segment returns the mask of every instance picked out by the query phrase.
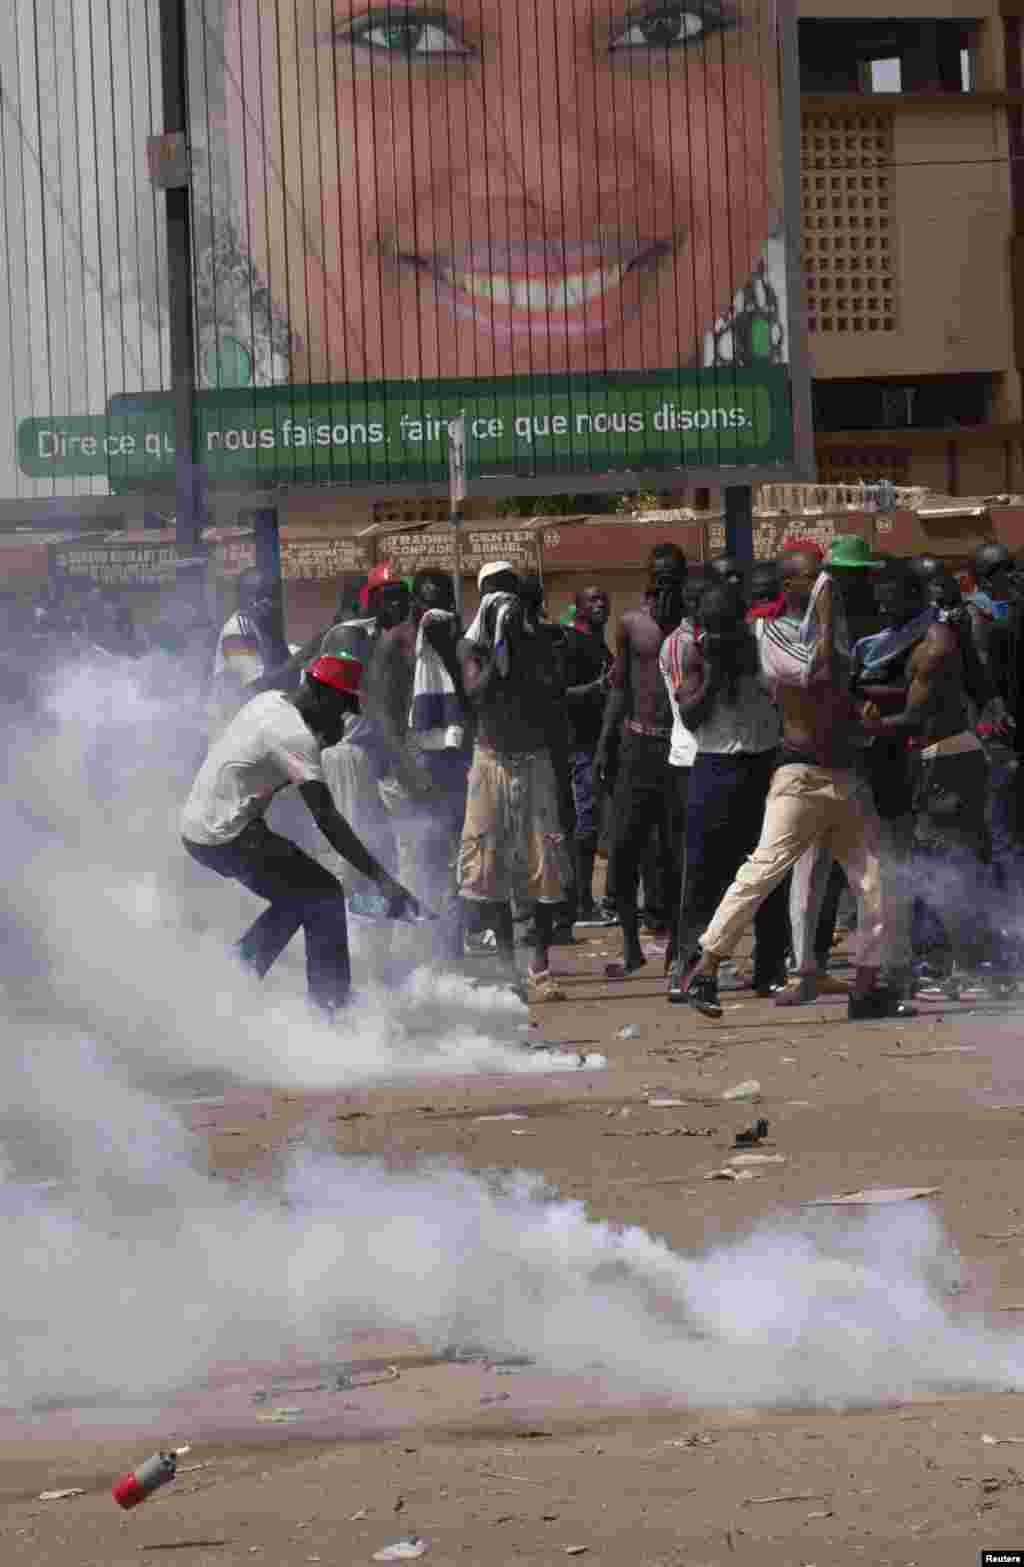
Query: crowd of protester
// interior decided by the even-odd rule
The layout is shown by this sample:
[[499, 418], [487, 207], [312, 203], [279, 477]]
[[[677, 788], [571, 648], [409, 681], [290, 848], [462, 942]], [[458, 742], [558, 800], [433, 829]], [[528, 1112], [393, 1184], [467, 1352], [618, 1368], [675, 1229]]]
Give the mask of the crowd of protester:
[[[1024, 965], [1018, 934], [1023, 821], [1019, 812], [1020, 626], [1024, 587], [1008, 551], [993, 543], [976, 552], [974, 588], [967, 593], [936, 558], [877, 559], [856, 535], [834, 539], [826, 561], [815, 543], [791, 540], [779, 559], [746, 570], [726, 555], [692, 572], [675, 544], [653, 548], [643, 600], [610, 627], [610, 598], [600, 585], [584, 585], [556, 620], [547, 618], [543, 585], [497, 560], [479, 571], [479, 607], [469, 627], [459, 623], [452, 578], [431, 568], [404, 579], [386, 561], [342, 597], [332, 622], [299, 648], [283, 640], [279, 584], [252, 570], [239, 579], [238, 609], [200, 651], [206, 736], [182, 819], [183, 846], [194, 862], [249, 889], [268, 906], [234, 948], [247, 969], [262, 977], [300, 927], [305, 929], [309, 999], [331, 1017], [351, 994], [348, 918], [428, 921], [435, 961], [460, 967], [486, 953], [500, 978], [528, 999], [561, 999], [550, 953], [587, 927], [620, 926], [623, 956], [605, 972], [623, 980], [650, 961], [641, 932], [661, 938], [668, 1001], [720, 1017], [719, 970], [751, 929], [754, 991], [787, 1007], [843, 992], [851, 1019], [908, 1015], [916, 991], [935, 984], [951, 997], [975, 982], [1010, 988]], [[75, 656], [102, 662], [195, 652], [197, 627], [169, 616], [142, 635], [115, 596], [97, 589], [72, 613], [47, 594], [26, 614], [8, 605], [6, 644], [29, 652], [26, 668]], [[267, 807], [291, 784], [318, 831], [305, 844], [267, 826]], [[854, 927], [851, 982], [829, 969], [839, 918]], [[30, 685], [12, 652], [5, 673], [7, 701], [28, 702]], [[345, 863], [344, 884], [323, 854], [323, 840]], [[516, 945], [529, 948], [524, 973], [516, 966]]]

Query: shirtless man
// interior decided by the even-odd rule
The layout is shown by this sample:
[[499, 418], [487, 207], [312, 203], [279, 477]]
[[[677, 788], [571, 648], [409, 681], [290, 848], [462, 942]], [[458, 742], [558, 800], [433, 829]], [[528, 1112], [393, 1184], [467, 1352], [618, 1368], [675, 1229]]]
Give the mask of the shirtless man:
[[[453, 962], [463, 959], [462, 910], [451, 878], [463, 827], [472, 736], [469, 731], [461, 671], [456, 652], [460, 629], [456, 619], [452, 579], [444, 572], [426, 568], [414, 576], [410, 618], [379, 635], [365, 681], [364, 714], [376, 723], [392, 762], [392, 792], [400, 878], [436, 908], [445, 910], [440, 929], [444, 959]], [[451, 691], [415, 701], [417, 662], [430, 648], [436, 654], [451, 683]]]
[[854, 987], [848, 1002], [850, 1020], [911, 1015], [904, 1001], [878, 984], [884, 934], [879, 848], [880, 827], [868, 787], [853, 768], [855, 723], [849, 692], [850, 662], [837, 643], [835, 588], [831, 578], [818, 576], [818, 563], [812, 552], [794, 551], [783, 557], [781, 568], [787, 615], [805, 615], [806, 637], [798, 644], [773, 632], [776, 623], [764, 620], [760, 646], [761, 666], [779, 705], [783, 729], [782, 746], [768, 796], [760, 841], [737, 874], [700, 941], [702, 955], [686, 989], [690, 1004], [709, 1017], [722, 1016], [716, 978], [721, 961], [729, 956], [762, 903], [809, 846], [820, 841], [844, 867], [858, 901], [858, 954]]
[[[904, 818], [895, 841], [887, 844], [896, 878], [886, 902], [892, 914], [888, 962], [910, 964], [909, 924], [913, 885], [909, 861], [912, 853], [929, 864], [927, 883], [938, 894], [934, 904], [950, 935], [955, 966], [962, 970], [975, 968], [989, 956], [992, 932], [983, 912], [990, 906], [989, 872], [991, 845], [986, 820], [988, 768], [982, 745], [970, 726], [963, 653], [956, 627], [943, 621], [927, 599], [921, 576], [895, 565], [876, 584], [876, 598], [886, 629], [855, 644], [863, 728], [877, 738], [867, 761], [874, 764], [876, 801], [891, 836], [897, 811]], [[918, 748], [908, 756], [908, 740]]]
[[476, 713], [477, 725], [458, 869], [459, 889], [464, 900], [487, 907], [484, 917], [496, 933], [499, 953], [508, 974], [514, 972], [513, 902], [534, 907], [535, 948], [528, 967], [527, 994], [529, 1000], [561, 999], [550, 981], [549, 957], [555, 908], [564, 901], [572, 878], [552, 753], [559, 743], [558, 720], [563, 711], [562, 671], [552, 659], [550, 642], [534, 633], [518, 599], [519, 577], [507, 562], [493, 562], [479, 571], [480, 611], [458, 648], [465, 692]]
[[679, 829], [675, 777], [669, 761], [673, 716], [659, 661], [663, 641], [680, 624], [687, 568], [685, 557], [674, 544], [655, 545], [649, 564], [649, 584], [644, 607], [626, 613], [617, 625], [610, 693], [595, 758], [595, 770], [600, 781], [607, 775], [610, 744], [621, 725], [622, 736], [615, 787], [609, 874], [615, 885], [617, 910], [623, 933], [623, 963], [609, 966], [608, 977], [624, 977], [646, 964], [640, 944], [637, 893], [639, 870], [652, 830], [660, 833], [665, 905], [673, 917], [680, 903]]

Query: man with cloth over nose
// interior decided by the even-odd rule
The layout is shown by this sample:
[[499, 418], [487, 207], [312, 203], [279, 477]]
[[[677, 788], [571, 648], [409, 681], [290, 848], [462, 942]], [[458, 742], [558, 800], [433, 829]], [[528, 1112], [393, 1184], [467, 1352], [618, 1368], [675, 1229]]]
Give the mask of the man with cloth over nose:
[[513, 902], [533, 907], [536, 942], [528, 970], [526, 991], [529, 1000], [561, 1000], [564, 994], [551, 984], [549, 957], [555, 908], [564, 901], [572, 877], [552, 755], [565, 739], [556, 729], [563, 717], [562, 672], [552, 659], [550, 641], [537, 635], [532, 622], [524, 615], [518, 575], [510, 563], [499, 561], [483, 566], [477, 576], [481, 600], [477, 616], [458, 647], [465, 693], [478, 716], [458, 870], [460, 894], [469, 902], [485, 906], [485, 918], [497, 935], [499, 955], [510, 978], [514, 972]]

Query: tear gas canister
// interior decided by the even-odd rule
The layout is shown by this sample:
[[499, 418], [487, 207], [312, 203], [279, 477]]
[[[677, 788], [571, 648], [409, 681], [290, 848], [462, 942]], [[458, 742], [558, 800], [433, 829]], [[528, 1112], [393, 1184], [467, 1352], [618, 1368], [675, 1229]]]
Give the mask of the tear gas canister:
[[173, 1453], [157, 1453], [148, 1459], [135, 1470], [124, 1475], [116, 1481], [112, 1489], [114, 1500], [124, 1509], [133, 1508], [142, 1502], [157, 1489], [173, 1480], [176, 1474], [177, 1456]]

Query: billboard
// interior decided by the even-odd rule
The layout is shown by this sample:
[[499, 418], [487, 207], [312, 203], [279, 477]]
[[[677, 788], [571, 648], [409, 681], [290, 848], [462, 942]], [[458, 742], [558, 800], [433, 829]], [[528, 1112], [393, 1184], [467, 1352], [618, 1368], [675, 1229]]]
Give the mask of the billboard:
[[[541, 481], [552, 491], [627, 487], [630, 480], [728, 472], [734, 482], [794, 472], [793, 400], [803, 368], [790, 298], [783, 147], [783, 61], [796, 52], [792, 17], [769, 0], [470, 0], [420, 6], [411, 0], [187, 0], [199, 379], [194, 450], [215, 483], [446, 486], [449, 423], [465, 416], [469, 482], [515, 490], [516, 482]], [[117, 232], [107, 239], [121, 287], [98, 291], [104, 317], [101, 403], [61, 395], [17, 412], [16, 462], [24, 480], [136, 485], [171, 479], [175, 455], [158, 232], [121, 214], [152, 209], [144, 139], [159, 127], [157, 0], [105, 0], [129, 30], [119, 33], [80, 0], [13, 0], [15, 10], [74, 11], [82, 37], [102, 53], [114, 100], [91, 94], [90, 175], [98, 193], [120, 181]], [[127, 297], [156, 347], [156, 374], [138, 374], [112, 350]], [[50, 158], [36, 205], [52, 209], [61, 159]], [[59, 61], [35, 91], [41, 118], [62, 74]], [[36, 181], [25, 159], [3, 164], [3, 180]], [[135, 70], [121, 72], [119, 105], [116, 54], [134, 49]], [[61, 310], [59, 276], [48, 308]]]

